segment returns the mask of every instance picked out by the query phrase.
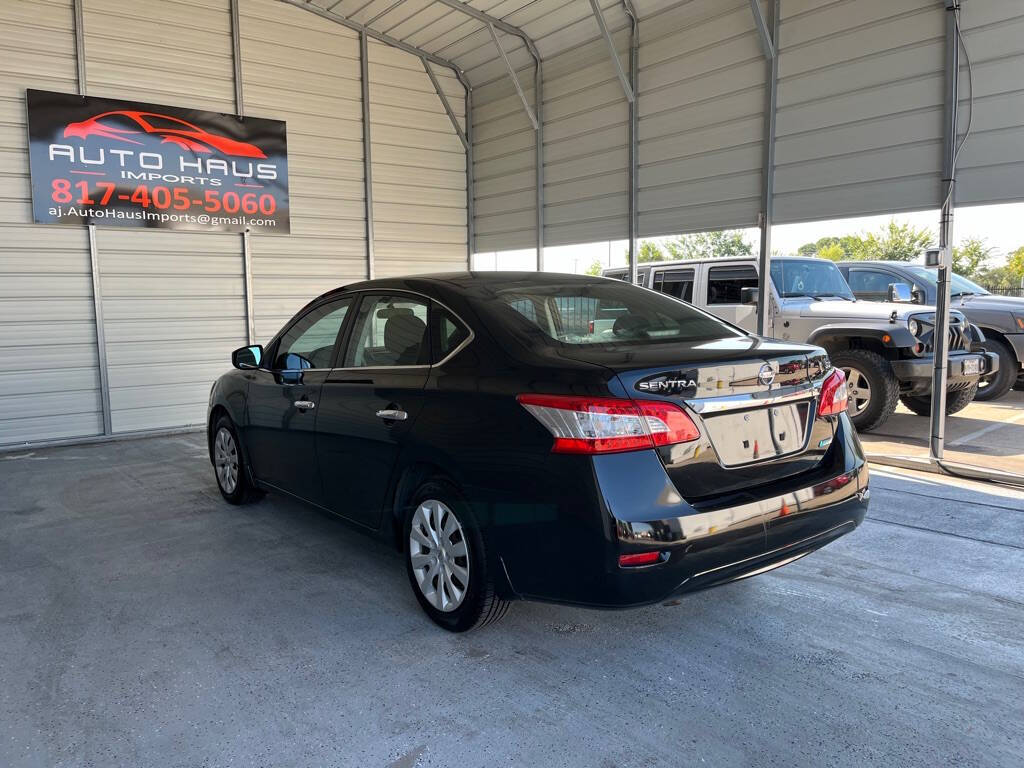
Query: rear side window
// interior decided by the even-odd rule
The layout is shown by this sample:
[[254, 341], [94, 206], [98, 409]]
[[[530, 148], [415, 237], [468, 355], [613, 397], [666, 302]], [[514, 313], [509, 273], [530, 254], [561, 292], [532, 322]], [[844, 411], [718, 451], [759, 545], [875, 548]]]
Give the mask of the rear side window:
[[752, 267], [743, 266], [722, 266], [709, 269], [707, 300], [707, 305], [726, 304], [741, 304], [742, 289], [746, 287], [758, 287], [757, 271]]
[[367, 295], [362, 299], [346, 355], [345, 367], [383, 367], [420, 365], [428, 363], [427, 304], [422, 300], [400, 295]]
[[654, 282], [654, 289], [671, 296], [692, 303], [693, 296], [694, 270], [688, 269], [686, 270], [674, 270], [655, 273]]
[[471, 334], [464, 324], [448, 310], [434, 303], [433, 308], [434, 328], [432, 334], [433, 344], [432, 363], [437, 363], [446, 358], [464, 342]]

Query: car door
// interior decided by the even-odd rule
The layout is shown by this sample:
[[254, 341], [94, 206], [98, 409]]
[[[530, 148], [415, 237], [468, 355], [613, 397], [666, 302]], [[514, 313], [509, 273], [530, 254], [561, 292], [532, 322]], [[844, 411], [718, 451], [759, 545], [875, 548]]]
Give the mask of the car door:
[[378, 528], [391, 474], [400, 448], [423, 405], [424, 389], [430, 368], [429, 299], [400, 292], [363, 294], [338, 365], [324, 380], [316, 426], [317, 458], [323, 480], [325, 506], [337, 514], [372, 528]]
[[757, 314], [756, 306], [743, 304], [741, 300], [743, 287], [757, 287], [758, 281], [756, 269], [752, 265], [735, 263], [719, 266], [709, 266], [707, 273], [706, 308], [713, 314], [750, 332], [756, 332]]
[[315, 425], [322, 385], [331, 371], [340, 337], [353, 302], [353, 297], [343, 297], [315, 306], [295, 320], [269, 352], [269, 368], [255, 371], [248, 388], [248, 422], [243, 435], [255, 474], [261, 481], [315, 503], [321, 503], [322, 493], [316, 456]]
[[888, 288], [890, 284], [908, 282], [895, 273], [888, 270], [874, 268], [851, 266], [846, 277], [848, 283], [855, 296], [859, 299], [864, 300], [886, 302], [888, 298]]

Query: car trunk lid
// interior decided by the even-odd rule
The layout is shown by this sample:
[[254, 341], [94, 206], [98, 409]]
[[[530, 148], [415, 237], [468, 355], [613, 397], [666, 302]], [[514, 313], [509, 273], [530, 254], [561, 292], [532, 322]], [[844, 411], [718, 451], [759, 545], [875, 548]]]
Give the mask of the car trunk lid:
[[632, 398], [667, 400], [689, 406], [702, 433], [697, 441], [658, 448], [669, 476], [683, 497], [693, 501], [705, 496], [737, 492], [813, 469], [821, 460], [833, 434], [830, 423], [816, 419], [815, 384], [824, 374], [828, 364], [821, 350], [805, 345], [787, 344], [749, 337], [737, 337], [700, 342], [577, 349], [564, 355], [607, 367], [616, 373], [627, 394]]

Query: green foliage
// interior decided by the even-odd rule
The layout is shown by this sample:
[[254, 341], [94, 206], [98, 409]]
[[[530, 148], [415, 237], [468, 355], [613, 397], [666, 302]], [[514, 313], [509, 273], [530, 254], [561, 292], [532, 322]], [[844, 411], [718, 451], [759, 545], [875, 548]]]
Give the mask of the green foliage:
[[911, 261], [919, 256], [932, 242], [931, 232], [926, 228], [916, 228], [908, 223], [901, 223], [891, 220], [877, 232], [860, 235], [827, 236], [814, 242], [803, 244], [796, 253], [803, 256], [817, 256], [835, 261], [848, 260], [880, 260]]
[[655, 241], [651, 240], [645, 240], [640, 243], [638, 251], [638, 263], [642, 263], [662, 261], [666, 258], [664, 253]]
[[745, 240], [742, 232], [734, 230], [693, 233], [679, 236], [665, 243], [666, 248], [672, 259], [690, 259], [721, 258], [741, 256], [748, 256], [753, 254], [753, 246]]
[[1024, 246], [1021, 246], [1009, 254], [1007, 268], [1012, 278], [1017, 282], [1013, 287], [1017, 287], [1021, 285], [1021, 281], [1024, 280]]
[[968, 238], [961, 242], [960, 247], [953, 247], [953, 272], [971, 278], [978, 276], [983, 270], [994, 248], [986, 245], [984, 238]]
[[599, 259], [595, 259], [589, 267], [585, 270], [585, 274], [593, 276], [600, 276], [602, 272], [603, 268], [603, 262]]

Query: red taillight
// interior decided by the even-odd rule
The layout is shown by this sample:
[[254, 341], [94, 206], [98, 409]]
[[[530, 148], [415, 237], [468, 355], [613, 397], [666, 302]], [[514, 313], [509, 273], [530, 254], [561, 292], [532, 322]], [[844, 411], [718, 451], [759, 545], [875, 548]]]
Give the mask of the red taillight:
[[660, 552], [650, 552], [623, 554], [619, 556], [619, 567], [633, 567], [656, 564], [662, 560], [662, 556]]
[[693, 421], [681, 407], [672, 403], [646, 400], [638, 401], [622, 398], [599, 398], [572, 396], [522, 394], [516, 399], [550, 431], [554, 439], [553, 452], [593, 454], [638, 450], [696, 440], [699, 436], [699, 431]]
[[846, 410], [848, 401], [848, 394], [845, 374], [839, 369], [834, 369], [832, 373], [826, 378], [821, 388], [819, 408], [819, 415], [836, 415]]

